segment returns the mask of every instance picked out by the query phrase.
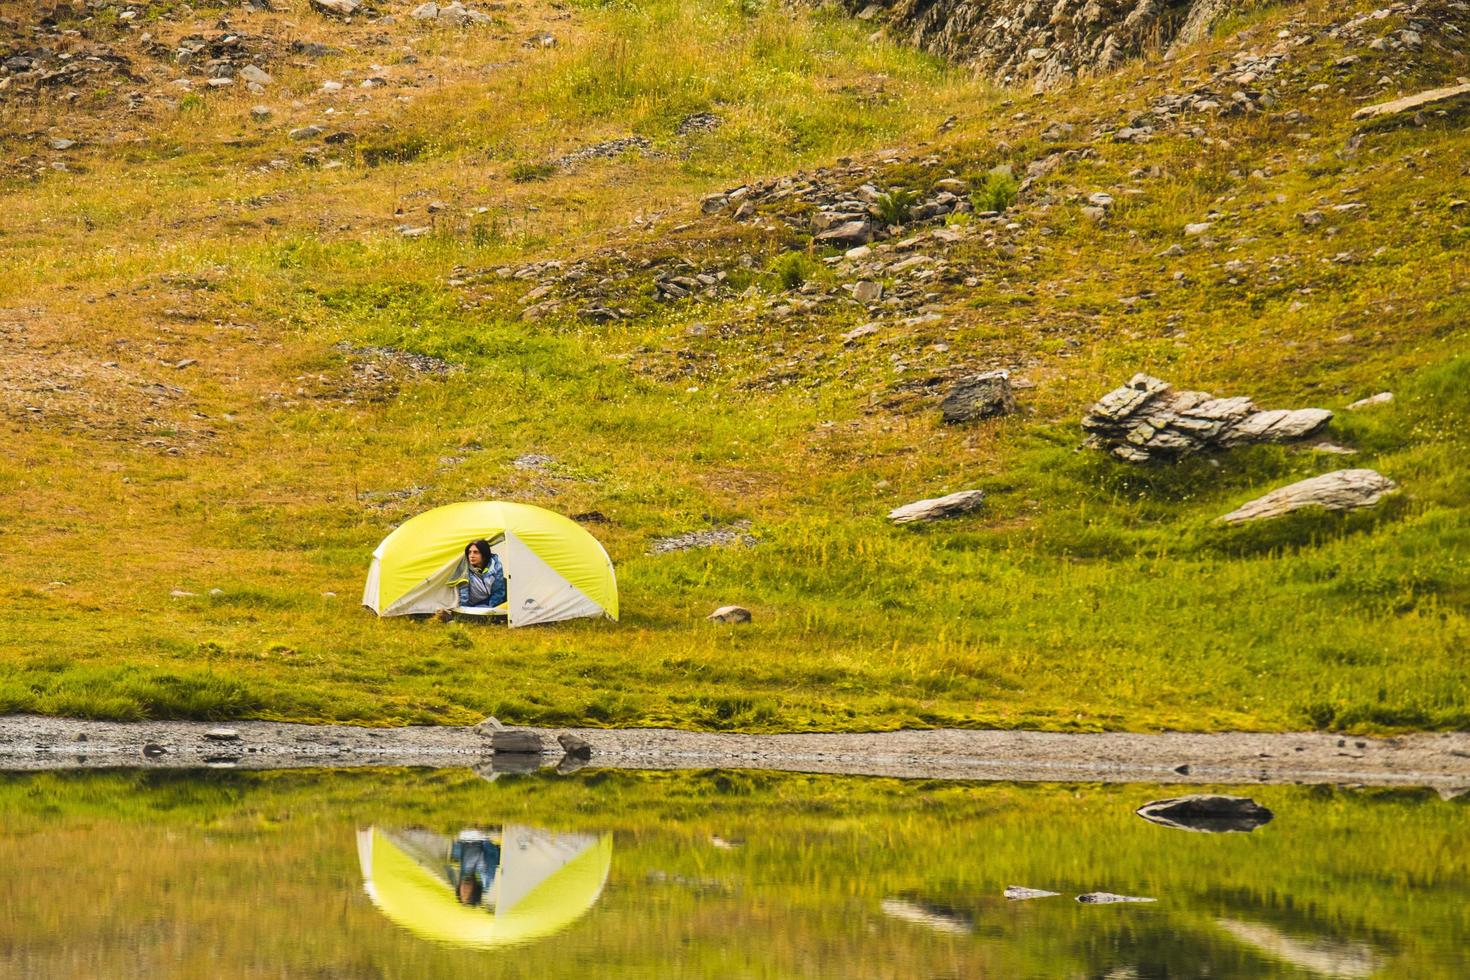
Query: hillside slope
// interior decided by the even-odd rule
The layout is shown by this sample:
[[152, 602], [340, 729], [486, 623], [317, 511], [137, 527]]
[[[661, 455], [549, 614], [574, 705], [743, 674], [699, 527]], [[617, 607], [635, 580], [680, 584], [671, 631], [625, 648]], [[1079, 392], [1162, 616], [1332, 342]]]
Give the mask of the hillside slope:
[[[1000, 88], [892, 42], [836, 11], [704, 2], [485, 5], [488, 23], [421, 22], [395, 2], [346, 19], [280, 0], [271, 9], [156, 3], [0, 4], [4, 280], [0, 282], [0, 402], [9, 450], [0, 466], [0, 710], [116, 717], [254, 717], [382, 722], [472, 720], [810, 729], [936, 725], [1106, 728], [1463, 727], [1470, 723], [1470, 548], [1470, 356], [1470, 140], [1464, 99], [1365, 123], [1354, 110], [1470, 76], [1470, 13], [1461, 2], [1281, 4], [1223, 22], [1202, 42], [1045, 94]], [[625, 620], [519, 631], [378, 620], [354, 606], [371, 549], [395, 524], [426, 507], [472, 496], [512, 496], [581, 517], [618, 563]], [[1138, 467], [1081, 447], [1087, 407], [1137, 372], [1273, 408], [1323, 407], [1337, 414], [1319, 438]], [[1377, 468], [1402, 488], [1376, 509], [1227, 528], [1218, 516], [1280, 484], [1345, 466]], [[954, 379], [992, 367], [1010, 370], [1022, 411], [1002, 419], [946, 426], [938, 404]], [[982, 510], [941, 524], [893, 527], [889, 508], [970, 487], [987, 491]], [[867, 252], [815, 237], [866, 209]], [[727, 601], [750, 606], [756, 621], [736, 629], [702, 620]], [[1395, 399], [1353, 412], [1346, 405], [1387, 389]]]

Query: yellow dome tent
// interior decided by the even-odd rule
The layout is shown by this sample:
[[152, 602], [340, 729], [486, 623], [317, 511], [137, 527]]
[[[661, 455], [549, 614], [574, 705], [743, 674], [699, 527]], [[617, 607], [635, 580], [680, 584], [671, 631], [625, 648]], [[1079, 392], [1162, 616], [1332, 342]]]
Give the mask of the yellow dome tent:
[[502, 561], [507, 581], [507, 603], [493, 611], [508, 616], [511, 627], [589, 616], [618, 617], [618, 591], [611, 561], [598, 541], [573, 520], [532, 505], [499, 501], [457, 503], [437, 508], [411, 518], [388, 535], [375, 550], [361, 601], [380, 616], [432, 613], [457, 606], [456, 572], [462, 569], [464, 548], [472, 540], [486, 538]]
[[358, 831], [357, 843], [365, 890], [376, 906], [391, 920], [423, 938], [459, 945], [486, 948], [529, 942], [559, 932], [588, 911], [600, 895], [611, 867], [612, 835], [557, 833], [513, 825], [504, 828], [501, 863], [486, 906], [461, 906], [449, 881], [409, 854], [416, 849], [376, 827]]

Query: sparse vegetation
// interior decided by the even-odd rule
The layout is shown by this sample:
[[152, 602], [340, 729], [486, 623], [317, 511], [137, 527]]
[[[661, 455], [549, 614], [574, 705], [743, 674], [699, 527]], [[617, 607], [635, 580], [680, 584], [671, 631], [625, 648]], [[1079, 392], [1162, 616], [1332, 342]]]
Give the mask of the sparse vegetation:
[[1001, 164], [987, 171], [981, 179], [977, 188], [972, 194], [971, 203], [975, 210], [981, 212], [1004, 212], [1015, 204], [1019, 194], [1019, 182], [1008, 164]]

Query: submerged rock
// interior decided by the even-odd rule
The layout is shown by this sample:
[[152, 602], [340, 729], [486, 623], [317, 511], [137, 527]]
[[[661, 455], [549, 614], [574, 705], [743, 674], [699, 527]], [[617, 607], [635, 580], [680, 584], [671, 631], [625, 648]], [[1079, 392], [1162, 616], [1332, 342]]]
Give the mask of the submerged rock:
[[1212, 833], [1235, 832], [1249, 832], [1271, 821], [1274, 815], [1269, 809], [1248, 798], [1208, 794], [1199, 794], [1154, 801], [1146, 804], [1135, 811], [1142, 818], [1162, 826], [1188, 831]]
[[1222, 516], [1221, 521], [1233, 524], [1278, 517], [1307, 507], [1318, 507], [1331, 511], [1341, 511], [1372, 506], [1398, 487], [1393, 481], [1370, 469], [1348, 469], [1336, 471], [1281, 487]]

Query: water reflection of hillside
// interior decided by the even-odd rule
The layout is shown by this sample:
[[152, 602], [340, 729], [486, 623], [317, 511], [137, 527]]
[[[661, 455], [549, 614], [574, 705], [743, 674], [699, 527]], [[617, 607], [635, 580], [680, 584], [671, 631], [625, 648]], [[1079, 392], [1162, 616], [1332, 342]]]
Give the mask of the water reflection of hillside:
[[[1161, 791], [1134, 787], [969, 785], [743, 773], [581, 773], [570, 777], [510, 776], [489, 784], [466, 771], [333, 773], [87, 773], [0, 777], [0, 869], [0, 977], [391, 975], [421, 977], [697, 977], [1126, 976], [1303, 977], [1322, 965], [1348, 976], [1360, 966], [1386, 976], [1461, 978], [1470, 930], [1470, 857], [1463, 848], [1466, 807], [1428, 794], [1252, 788], [1278, 817], [1252, 834], [1185, 834], [1143, 822], [1132, 810]], [[504, 841], [515, 826], [567, 840], [569, 864], [605, 845], [608, 865], [591, 901], [553, 930], [512, 949], [429, 937], [389, 915], [366, 889], [359, 831], [374, 829], [453, 903], [443, 852], [468, 829]], [[1073, 896], [1096, 889], [1158, 898], [1152, 905], [1084, 906]], [[1013, 883], [1062, 893], [1041, 901], [1007, 902], [1002, 891]], [[84, 904], [56, 885], [59, 868], [88, 882]], [[487, 886], [494, 899], [466, 910], [494, 924], [504, 893]]]

